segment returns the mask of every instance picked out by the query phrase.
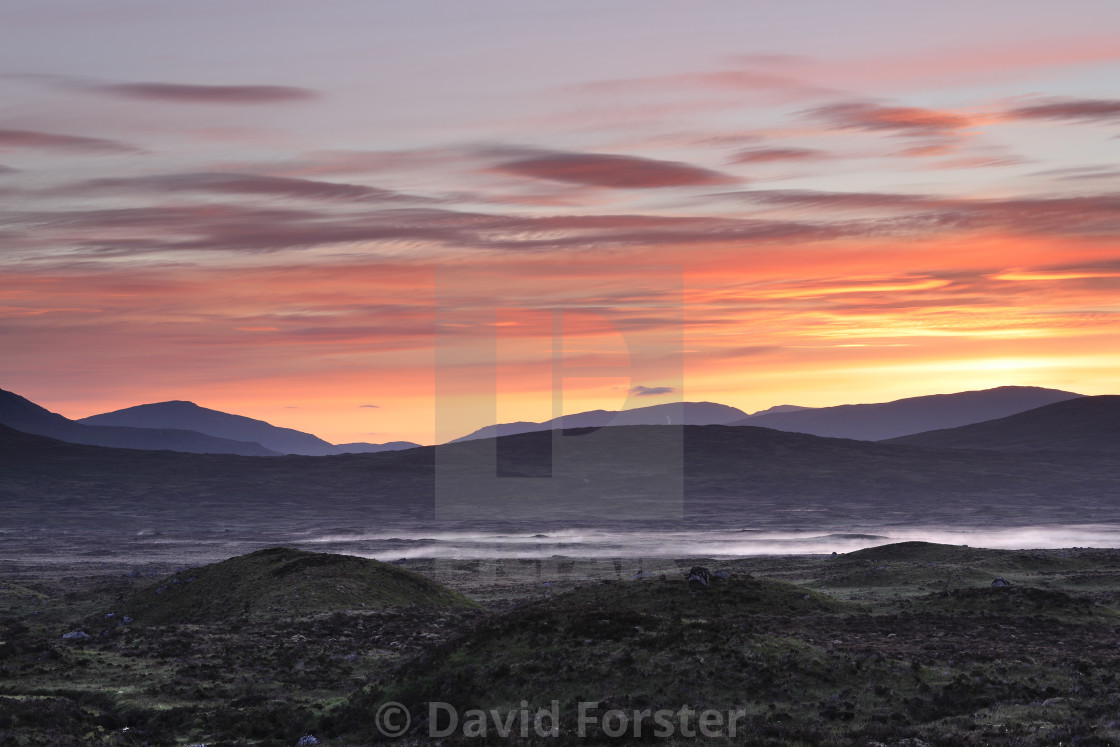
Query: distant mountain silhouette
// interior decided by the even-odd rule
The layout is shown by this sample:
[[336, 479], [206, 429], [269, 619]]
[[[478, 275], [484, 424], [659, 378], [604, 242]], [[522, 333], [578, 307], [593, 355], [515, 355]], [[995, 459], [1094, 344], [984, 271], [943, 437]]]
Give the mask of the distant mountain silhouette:
[[748, 414], [746, 418], [754, 418], [764, 415], [780, 413], [800, 411], [814, 408], [785, 404], [783, 405], [778, 405]]
[[235, 440], [256, 442], [269, 449], [282, 454], [326, 455], [335, 453], [333, 445], [315, 436], [292, 429], [274, 426], [266, 422], [202, 407], [192, 402], [177, 400], [141, 405], [79, 419], [77, 422], [90, 425], [103, 425], [151, 428], [176, 428], [196, 431], [207, 435]]
[[1043, 451], [1120, 452], [1120, 395], [1082, 397], [1048, 405], [1006, 417], [954, 428], [930, 431], [888, 440], [887, 443], [902, 444], [931, 448], [978, 449], [1009, 451]]
[[618, 411], [596, 410], [567, 415], [544, 422], [522, 421], [483, 427], [465, 436], [452, 440], [451, 443], [563, 428], [567, 429], [576, 428], [636, 425], [698, 425], [725, 424], [743, 417], [747, 414], [737, 408], [711, 402], [676, 402]]
[[197, 453], [234, 454], [249, 456], [275, 456], [279, 453], [254, 442], [215, 437], [187, 429], [130, 427], [89, 425], [73, 421], [50, 411], [14, 393], [0, 389], [0, 423], [23, 432], [56, 438], [71, 443], [144, 450], [168, 450]]
[[257, 443], [276, 453], [321, 456], [345, 453], [373, 452], [416, 447], [410, 442], [393, 442], [389, 444], [372, 444], [358, 443], [336, 446], [311, 434], [288, 428], [275, 426], [264, 421], [202, 407], [192, 402], [178, 400], [135, 406], [112, 412], [92, 416], [76, 421], [88, 425], [105, 425], [150, 428], [173, 428], [190, 430], [220, 438]]
[[828, 437], [878, 441], [938, 429], [950, 428], [1003, 417], [1052, 403], [1082, 397], [1076, 393], [1038, 387], [1005, 386], [992, 389], [906, 398], [884, 403], [845, 405], [757, 415], [736, 421], [729, 425], [748, 425]]

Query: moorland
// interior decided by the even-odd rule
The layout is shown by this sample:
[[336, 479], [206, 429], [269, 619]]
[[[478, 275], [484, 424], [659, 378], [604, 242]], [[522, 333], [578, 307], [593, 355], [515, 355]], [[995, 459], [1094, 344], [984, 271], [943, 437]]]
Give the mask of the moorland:
[[[277, 547], [202, 566], [97, 570], [16, 564], [0, 572], [0, 730], [5, 744], [294, 745], [306, 736], [334, 746], [385, 743], [374, 716], [387, 702], [405, 705], [412, 725], [398, 743], [428, 743], [429, 703], [504, 711], [558, 705], [556, 734], [528, 739], [543, 744], [598, 744], [613, 741], [595, 727], [577, 739], [577, 704], [594, 702], [590, 715], [680, 708], [742, 710], [738, 736], [709, 741], [769, 745], [1113, 745], [1120, 737], [1116, 675], [1120, 661], [1120, 552], [1102, 549], [994, 550], [908, 541], [836, 555], [644, 560], [640, 572], [621, 559], [402, 561], [395, 564]], [[728, 574], [705, 589], [690, 589], [684, 575], [695, 564]], [[492, 730], [484, 739], [452, 733], [443, 744], [506, 742]], [[691, 743], [679, 734], [656, 743]]]

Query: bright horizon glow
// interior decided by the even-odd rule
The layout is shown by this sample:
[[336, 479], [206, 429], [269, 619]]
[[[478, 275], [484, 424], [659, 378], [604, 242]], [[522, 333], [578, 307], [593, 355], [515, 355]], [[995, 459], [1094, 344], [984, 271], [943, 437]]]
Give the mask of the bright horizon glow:
[[[1009, 0], [927, 6], [867, 0], [764, 5], [717, 0], [703, 9], [657, 0], [534, 6], [503, 0], [468, 4], [341, 2], [324, 7], [289, 1], [153, 5], [139, 0], [48, 0], [0, 7], [0, 387], [73, 418], [175, 398], [313, 433], [332, 442], [435, 441], [435, 313], [437, 301], [461, 311], [451, 375], [482, 392], [492, 375], [474, 352], [488, 334], [499, 337], [499, 421], [551, 419], [551, 313], [586, 316], [565, 337], [568, 364], [618, 364], [620, 329], [667, 336], [683, 348], [683, 380], [666, 394], [631, 398], [628, 406], [703, 399], [754, 411], [780, 404], [824, 406], [1015, 385], [1047, 386], [1087, 394], [1116, 394], [1120, 348], [1120, 48], [1107, 30], [1120, 25], [1120, 5], [1100, 0], [1025, 6]], [[587, 379], [565, 383], [565, 412], [622, 408], [630, 387], [666, 387], [656, 376], [647, 380]], [[488, 272], [488, 281], [441, 297], [439, 273]], [[683, 319], [647, 311], [677, 299]], [[483, 313], [498, 296], [504, 309], [496, 322]], [[587, 320], [604, 313], [614, 333]], [[462, 435], [488, 423], [462, 422]]]

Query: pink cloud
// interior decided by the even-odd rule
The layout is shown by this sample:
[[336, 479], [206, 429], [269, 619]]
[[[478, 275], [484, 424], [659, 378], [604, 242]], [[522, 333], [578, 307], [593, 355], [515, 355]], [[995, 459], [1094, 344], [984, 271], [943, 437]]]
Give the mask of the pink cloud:
[[810, 148], [755, 148], [740, 151], [732, 157], [731, 162], [738, 164], [750, 164], [789, 161], [801, 161], [826, 159], [832, 157], [827, 152]]
[[285, 177], [278, 177], [239, 173], [203, 172], [124, 178], [106, 178], [86, 181], [54, 191], [69, 193], [84, 193], [102, 191], [145, 193], [160, 192], [199, 192], [221, 194], [253, 194], [321, 200], [421, 200], [389, 190], [361, 185]]
[[779, 100], [808, 99], [837, 94], [836, 89], [814, 85], [786, 75], [758, 69], [760, 60], [756, 57], [742, 56], [741, 60], [746, 63], [743, 68], [606, 80], [583, 84], [573, 87], [582, 93], [615, 95], [647, 92], [661, 94], [669, 90], [692, 92], [699, 90], [754, 92], [777, 96]]
[[905, 136], [937, 136], [956, 133], [975, 124], [971, 118], [951, 112], [934, 110], [920, 107], [888, 106], [867, 102], [844, 102], [814, 108], [807, 114], [833, 128], [884, 132]]
[[28, 149], [94, 153], [138, 153], [140, 149], [121, 142], [105, 139], [58, 134], [39, 131], [8, 129], [0, 129], [0, 149]]
[[1010, 118], [1024, 120], [1054, 120], [1087, 123], [1120, 121], [1120, 99], [1095, 99], [1051, 98], [1042, 103], [1016, 108], [1007, 113]]
[[848, 88], [891, 87], [900, 82], [911, 90], [918, 87], [939, 86], [962, 79], [972, 83], [981, 80], [1012, 80], [1030, 75], [1039, 70], [1095, 65], [1120, 60], [1120, 51], [1113, 33], [1047, 38], [1045, 42], [1029, 39], [998, 43], [992, 41], [982, 44], [947, 48], [943, 45], [931, 45], [891, 57], [872, 55], [846, 60], [805, 59], [799, 67], [799, 72], [816, 80]]

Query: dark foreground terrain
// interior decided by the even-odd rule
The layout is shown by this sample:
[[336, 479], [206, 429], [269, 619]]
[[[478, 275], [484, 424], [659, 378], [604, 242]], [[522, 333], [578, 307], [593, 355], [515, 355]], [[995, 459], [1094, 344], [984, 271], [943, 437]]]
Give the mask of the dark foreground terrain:
[[[200, 568], [149, 567], [111, 573], [17, 565], [0, 571], [0, 744], [233, 745], [360, 744], [385, 743], [376, 716], [388, 702], [404, 704], [411, 724], [399, 743], [426, 743], [429, 733], [449, 733], [442, 743], [599, 744], [620, 739], [679, 745], [701, 739], [696, 714], [702, 711], [736, 712], [736, 736], [709, 727], [707, 742], [770, 745], [1099, 745], [1120, 744], [1120, 551], [1095, 549], [1003, 551], [909, 542], [834, 556], [763, 557], [730, 561], [659, 560], [634, 569], [632, 560], [411, 561], [400, 566], [285, 548], [266, 550]], [[731, 574], [702, 591], [690, 591], [683, 573], [697, 563]], [[487, 720], [485, 738], [465, 733], [468, 709], [495, 709], [505, 724]], [[528, 726], [539, 708], [552, 709], [559, 723], [541, 720], [544, 737]], [[660, 734], [646, 712], [664, 712]], [[998, 575], [1011, 586], [991, 586]], [[461, 719], [451, 727], [448, 708]]]

